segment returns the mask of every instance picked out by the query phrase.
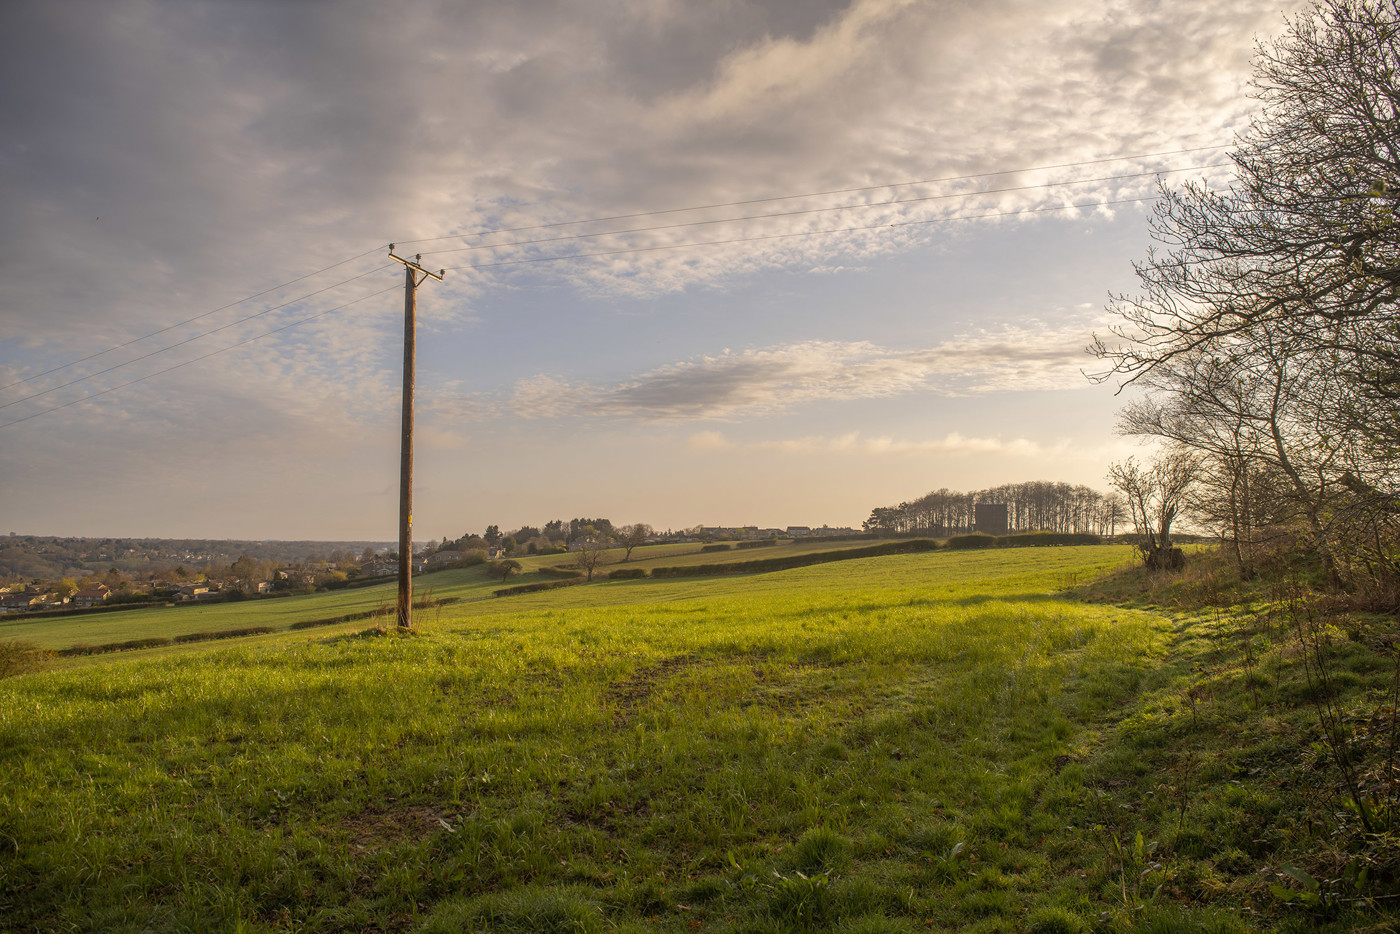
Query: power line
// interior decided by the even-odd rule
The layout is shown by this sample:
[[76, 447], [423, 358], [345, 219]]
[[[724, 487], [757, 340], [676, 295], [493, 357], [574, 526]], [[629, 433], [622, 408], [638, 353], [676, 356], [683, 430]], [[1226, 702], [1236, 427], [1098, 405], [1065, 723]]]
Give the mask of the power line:
[[[1221, 146], [1197, 147], [1038, 166], [1027, 167], [956, 176], [864, 186], [799, 194], [775, 196], [720, 203], [616, 215], [511, 228], [504, 228], [479, 232], [476, 236], [547, 229], [590, 223], [655, 216], [727, 207], [735, 207], [820, 196], [844, 194], [937, 183], [970, 180], [1008, 174], [1076, 167], [1199, 152], [1216, 151], [1227, 147]], [[192, 317], [44, 371], [27, 376], [0, 387], [1, 391], [31, 382], [100, 357], [261, 297], [375, 253], [384, 248], [379, 246], [346, 259]], [[1080, 182], [1059, 182], [1036, 186], [921, 198], [894, 200], [885, 202], [801, 211], [781, 212], [745, 217], [638, 228], [595, 234], [583, 234], [510, 243], [477, 246], [430, 252], [437, 253], [472, 251], [479, 249], [568, 241], [607, 235], [617, 235], [754, 219], [763, 219], [845, 209], [907, 203], [918, 201], [1047, 187]], [[439, 237], [396, 241], [403, 244], [437, 242], [454, 239], [460, 239], [467, 235], [447, 235]], [[1, 409], [74, 384], [68, 383], [42, 393], [38, 393], [8, 404], [0, 404]], [[1112, 180], [1158, 174], [1158, 171], [1132, 175], [1112, 176], [1102, 180]], [[223, 329], [219, 328], [190, 339], [196, 340]], [[93, 375], [99, 375], [120, 367], [113, 367]], [[175, 347], [191, 342], [187, 340], [170, 346]], [[136, 362], [151, 355], [146, 355], [127, 362]], [[258, 316], [254, 315], [240, 320], [245, 321]], [[1220, 167], [1213, 165], [1198, 168]], [[506, 263], [482, 265], [506, 265]], [[1188, 171], [1182, 169], [1165, 171]], [[1082, 180], [1086, 183], [1094, 180]]]
[[357, 255], [227, 304], [149, 333], [39, 373], [34, 374], [0, 387], [1, 391], [53, 374], [191, 323], [198, 321], [228, 309], [282, 289], [380, 251], [383, 247], [376, 247]]
[[683, 222], [672, 224], [552, 237], [427, 251], [421, 255], [434, 255], [569, 241], [737, 222], [799, 216], [847, 210], [855, 210], [970, 197], [999, 193], [1009, 193], [1075, 185], [1116, 181], [1207, 169], [1226, 167], [1233, 163], [1214, 163], [1209, 164], [1085, 179], [1061, 181], [977, 191], [922, 196], [876, 202], [867, 202], [781, 212]]
[[1198, 147], [1064, 163], [1002, 170], [966, 175], [872, 185], [798, 194], [777, 196], [623, 214], [508, 228], [489, 229], [472, 234], [457, 234], [428, 238], [396, 240], [399, 245], [436, 242], [474, 236], [486, 236], [503, 233], [514, 233], [576, 225], [730, 207], [737, 207], [779, 201], [938, 183], [970, 180], [1008, 174], [1076, 167], [1217, 150], [1228, 148], [1228, 143], [1216, 146]]
[[128, 387], [254, 342], [263, 338], [294, 328], [332, 313], [398, 289], [398, 284], [389, 287], [257, 335], [166, 368], [90, 394], [74, 400], [4, 423], [0, 423], [0, 431], [38, 417], [73, 406]]
[[[169, 351], [301, 302], [307, 299], [390, 268], [393, 264], [385, 264], [369, 271], [315, 291], [254, 314], [248, 315], [231, 322], [109, 367], [0, 405], [0, 409], [8, 408], [61, 390]], [[156, 333], [162, 333], [180, 325], [175, 325]]]
[[724, 245], [799, 237], [819, 236], [825, 234], [858, 232], [969, 220], [1027, 215], [1082, 208], [1114, 206], [1155, 201], [1155, 197], [1138, 198], [1073, 204], [1006, 212], [998, 212], [899, 222], [745, 237], [631, 248], [556, 256], [538, 257], [447, 267], [448, 270], [469, 270], [545, 262], [550, 262], [706, 246]]
[[[477, 236], [534, 230], [790, 200], [991, 177], [1001, 175], [1075, 167], [1224, 149], [1224, 145], [1191, 148], [937, 178], [760, 198], [484, 231]], [[449, 269], [473, 269], [732, 244], [926, 225], [945, 222], [1017, 216], [1083, 208], [1123, 205], [1152, 201], [1156, 198], [1135, 198], [920, 220], [621, 249], [463, 265]], [[727, 223], [904, 204], [1126, 179], [1228, 166], [1230, 162], [1206, 165], [980, 191], [929, 196], [663, 225], [440, 250], [431, 253], [460, 252], [565, 241]], [[0, 387], [0, 391], [50, 375], [208, 317], [380, 251], [380, 246], [150, 333]], [[289, 329], [390, 291], [393, 286], [181, 363], [0, 425], [2, 429], [121, 389]], [[386, 265], [152, 352], [9, 403], [0, 404], [0, 409], [35, 399], [207, 337], [388, 268]], [[397, 242], [424, 243], [460, 239], [467, 235], [458, 234]]]

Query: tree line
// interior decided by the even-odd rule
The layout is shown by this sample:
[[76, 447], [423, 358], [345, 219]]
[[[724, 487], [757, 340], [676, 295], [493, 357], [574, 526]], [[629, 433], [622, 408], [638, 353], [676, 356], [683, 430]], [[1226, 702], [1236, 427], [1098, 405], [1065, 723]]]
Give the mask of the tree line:
[[1161, 248], [1136, 267], [1142, 292], [1113, 299], [1116, 325], [1091, 348], [1106, 365], [1096, 378], [1137, 386], [1146, 392], [1120, 414], [1121, 432], [1160, 442], [1162, 454], [1153, 462], [1114, 464], [1112, 482], [1130, 501], [1135, 522], [1148, 537], [1144, 553], [1149, 564], [1171, 566], [1170, 526], [1177, 515], [1217, 530], [1245, 578], [1270, 562], [1313, 560], [1327, 583], [1390, 606], [1400, 602], [1400, 228], [1400, 8], [1394, 0], [1327, 0], [1291, 19], [1281, 37], [1258, 45], [1253, 85], [1262, 107], [1231, 153], [1237, 179], [1222, 189], [1197, 182], [1162, 191], [1150, 224]]
[[1114, 535], [1126, 519], [1125, 501], [1117, 495], [1101, 493], [1086, 486], [1053, 481], [1025, 481], [972, 492], [962, 492], [942, 488], [897, 505], [876, 507], [863, 525], [865, 532], [943, 536], [969, 533], [975, 528], [975, 507], [979, 504], [1006, 504], [1008, 516], [1008, 530], [1014, 532], [1035, 532], [1040, 531]]

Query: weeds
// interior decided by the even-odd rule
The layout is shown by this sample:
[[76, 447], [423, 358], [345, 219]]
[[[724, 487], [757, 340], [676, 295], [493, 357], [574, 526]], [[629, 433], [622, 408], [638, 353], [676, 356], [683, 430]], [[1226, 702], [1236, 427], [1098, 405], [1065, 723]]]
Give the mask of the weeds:
[[26, 640], [6, 639], [0, 641], [0, 679], [38, 671], [48, 666], [55, 653]]

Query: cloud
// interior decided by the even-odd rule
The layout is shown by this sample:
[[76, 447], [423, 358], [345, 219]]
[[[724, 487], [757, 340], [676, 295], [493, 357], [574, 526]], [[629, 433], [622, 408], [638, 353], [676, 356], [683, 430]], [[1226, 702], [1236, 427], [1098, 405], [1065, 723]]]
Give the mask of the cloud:
[[712, 430], [708, 430], [695, 433], [688, 439], [687, 446], [690, 450], [701, 451], [726, 450], [735, 446], [722, 433]]
[[[856, 0], [850, 3], [615, 4], [519, 3], [374, 5], [155, 3], [115, 0], [76, 17], [72, 3], [18, 4], [7, 10], [0, 75], [7, 129], [0, 186], [11, 222], [0, 234], [6, 264], [0, 318], [37, 306], [47, 314], [6, 332], [53, 338], [80, 322], [99, 340], [169, 321], [173, 308], [200, 308], [208, 297], [236, 296], [392, 239], [460, 234], [468, 239], [412, 244], [412, 250], [473, 249], [436, 256], [445, 265], [511, 262], [569, 253], [643, 250], [580, 261], [493, 267], [459, 277], [461, 290], [542, 278], [595, 294], [665, 294], [778, 266], [836, 267], [910, 249], [949, 230], [887, 225], [1151, 193], [1150, 178], [907, 205], [853, 206], [909, 197], [1131, 172], [1133, 163], [909, 187], [665, 216], [667, 223], [853, 204], [827, 213], [625, 234], [550, 246], [490, 247], [542, 234], [482, 236], [477, 231], [574, 221], [578, 218], [951, 176], [1229, 141], [1253, 106], [1244, 94], [1252, 36], [1279, 28], [1273, 0], [1144, 4], [1128, 0], [994, 0], [973, 6], [946, 0]], [[635, 220], [552, 230], [589, 235], [658, 223]], [[679, 243], [776, 238], [672, 251]], [[1190, 165], [1186, 156], [1135, 166]]]
[[[232, 473], [289, 463], [269, 484], [348, 469], [367, 434], [393, 430], [397, 409], [401, 269], [382, 269], [387, 241], [449, 271], [420, 322], [420, 344], [508, 389], [485, 392], [427, 378], [419, 388], [425, 423], [453, 432], [459, 424], [499, 418], [741, 421], [828, 402], [1011, 391], [1078, 385], [1083, 337], [1035, 321], [934, 344], [917, 326], [889, 320], [876, 341], [856, 330], [733, 327], [707, 343], [668, 324], [666, 299], [716, 298], [763, 285], [767, 271], [803, 272], [837, 288], [889, 257], [937, 255], [974, 231], [1034, 232], [1043, 217], [1078, 217], [1084, 229], [1103, 229], [1114, 208], [953, 220], [1152, 195], [1153, 179], [1108, 177], [1212, 161], [1210, 153], [1033, 171], [1028, 168], [1231, 141], [1256, 106], [1246, 93], [1253, 36], [1277, 33], [1282, 20], [1275, 0], [1144, 2], [1137, 0], [732, 0], [724, 3], [405, 0], [400, 3], [57, 2], [0, 3], [0, 204], [0, 371], [6, 384], [122, 343], [131, 346], [33, 383], [35, 389], [92, 374], [41, 404], [72, 402], [88, 391], [115, 391], [16, 429], [4, 465], [10, 501], [43, 515], [81, 488], [92, 450], [104, 450], [103, 469], [156, 475], [176, 459], [210, 486], [249, 491]], [[586, 315], [639, 298], [626, 313], [648, 314], [667, 356], [649, 357]], [[473, 343], [506, 297], [539, 301], [539, 313], [506, 340]], [[140, 446], [153, 436], [178, 439], [173, 455], [152, 461]], [[140, 353], [216, 328], [225, 330], [139, 362]], [[572, 369], [564, 352], [539, 362], [554, 337], [591, 369]], [[144, 336], [267, 290], [265, 294], [146, 340]], [[133, 504], [162, 494], [159, 484], [121, 497]], [[330, 309], [383, 288], [387, 293], [341, 310]], [[202, 361], [204, 352], [253, 341]]]
[[532, 419], [608, 417], [650, 420], [736, 420], [770, 415], [811, 403], [887, 398], [921, 392], [952, 396], [992, 392], [1049, 391], [1084, 387], [1081, 368], [1090, 362], [1084, 351], [1092, 331], [1078, 315], [1072, 322], [1037, 327], [1032, 323], [966, 335], [926, 348], [899, 351], [867, 342], [809, 341], [768, 348], [723, 352], [661, 366], [615, 384], [588, 384], [542, 375], [518, 382], [504, 405], [484, 399], [467, 400], [472, 411]]
[[756, 442], [747, 446], [754, 449], [801, 455], [819, 453], [861, 455], [941, 454], [956, 456], [996, 455], [1000, 457], [1035, 458], [1064, 454], [1064, 449], [1058, 446], [1051, 451], [1036, 442], [1022, 438], [1007, 440], [997, 437], [969, 437], [957, 432], [949, 433], [942, 438], [922, 440], [898, 440], [887, 436], [865, 437], [857, 432], [834, 437], [818, 436]]

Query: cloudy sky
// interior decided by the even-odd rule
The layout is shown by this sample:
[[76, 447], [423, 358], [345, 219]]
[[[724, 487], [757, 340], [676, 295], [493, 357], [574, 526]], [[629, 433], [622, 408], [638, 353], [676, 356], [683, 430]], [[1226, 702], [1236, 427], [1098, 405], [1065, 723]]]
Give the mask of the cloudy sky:
[[298, 2], [236, 0], [7, 0], [0, 20], [0, 533], [392, 540], [396, 534], [403, 275], [387, 244], [447, 275], [419, 289], [416, 539], [586, 515], [667, 525], [858, 525], [872, 509], [935, 490], [1043, 478], [1102, 486], [1106, 464], [1136, 450], [1112, 433], [1120, 396], [1085, 379], [1085, 346], [1151, 244], [1145, 221], [1158, 180], [1229, 182], [1225, 150], [1255, 109], [1247, 86], [1254, 41], [1277, 33], [1294, 5], [1280, 0], [693, 0]]

